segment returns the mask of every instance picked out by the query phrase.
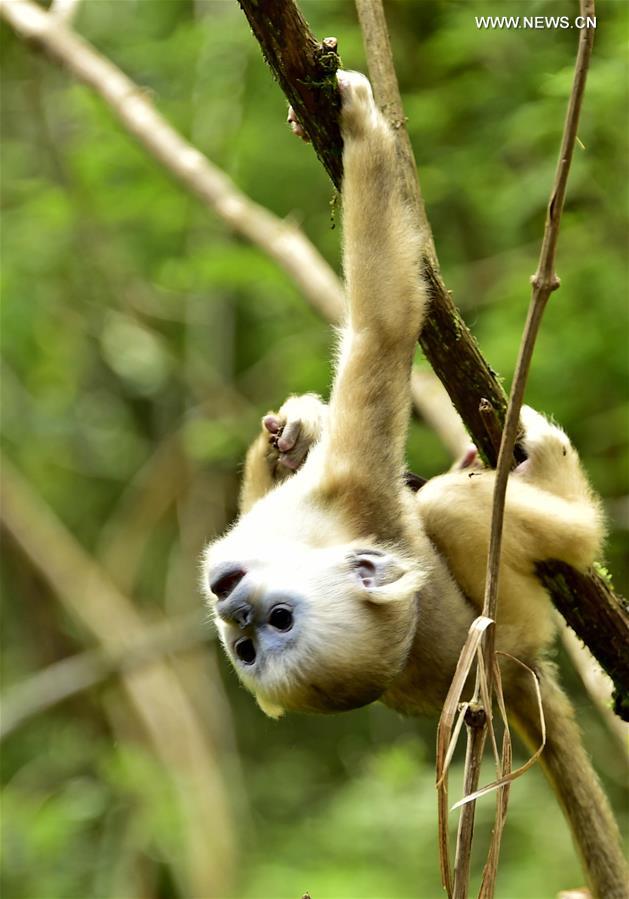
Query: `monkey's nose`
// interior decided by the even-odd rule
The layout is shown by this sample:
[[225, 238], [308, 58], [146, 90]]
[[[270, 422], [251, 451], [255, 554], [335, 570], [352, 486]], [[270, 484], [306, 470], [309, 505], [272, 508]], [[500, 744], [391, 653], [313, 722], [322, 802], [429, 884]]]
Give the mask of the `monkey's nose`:
[[246, 599], [234, 597], [233, 599], [225, 601], [218, 601], [216, 609], [220, 618], [226, 622], [238, 625], [242, 630], [254, 622], [255, 611], [254, 606]]

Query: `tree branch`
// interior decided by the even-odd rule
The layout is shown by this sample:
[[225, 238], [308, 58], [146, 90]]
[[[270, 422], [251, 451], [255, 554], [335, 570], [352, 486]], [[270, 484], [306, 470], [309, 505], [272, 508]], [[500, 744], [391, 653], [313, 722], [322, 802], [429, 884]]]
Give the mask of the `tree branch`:
[[33, 717], [77, 694], [98, 684], [114, 674], [124, 674], [145, 666], [165, 656], [182, 652], [214, 639], [214, 634], [207, 628], [204, 615], [200, 611], [149, 626], [135, 641], [121, 649], [113, 650], [106, 647], [90, 650], [61, 660], [33, 674], [29, 678], [7, 688], [2, 695], [2, 717], [0, 721], [0, 740], [4, 739]]
[[[482, 616], [496, 622], [498, 607], [499, 573], [507, 484], [512, 466], [513, 453], [520, 425], [520, 414], [533, 353], [544, 310], [551, 293], [559, 287], [559, 280], [555, 272], [555, 255], [569, 171], [575, 143], [579, 116], [593, 42], [594, 29], [584, 27], [580, 32], [575, 71], [562, 138], [558, 164], [551, 193], [537, 272], [532, 278], [533, 288], [528, 314], [521, 342], [501, 440], [493, 494], [491, 524]], [[483, 653], [477, 664], [474, 700], [480, 701], [486, 717], [479, 734], [469, 729], [465, 769], [465, 793], [468, 797], [475, 792], [482, 763], [484, 738], [492, 716], [494, 685], [495, 655], [495, 627], [488, 627], [482, 637]], [[475, 802], [470, 802], [463, 808], [459, 822], [459, 837], [465, 836], [457, 842], [454, 886], [452, 893], [454, 899], [467, 899], [469, 883], [469, 872], [475, 809]], [[594, 15], [593, 0], [580, 0], [581, 15]], [[506, 773], [499, 764], [497, 773], [499, 781]], [[481, 698], [483, 681], [486, 685], [486, 695]], [[492, 881], [490, 896], [494, 893]]]
[[[513, 453], [519, 429], [520, 413], [535, 344], [544, 311], [551, 293], [558, 288], [560, 283], [555, 271], [555, 256], [569, 172], [575, 144], [578, 124], [594, 37], [594, 28], [582, 28], [580, 32], [575, 71], [562, 137], [558, 163], [548, 206], [544, 233], [537, 271], [532, 279], [533, 288], [532, 295], [515, 371], [500, 447], [493, 498], [492, 519], [483, 614], [495, 620], [497, 605], [498, 581], [506, 490]], [[581, 15], [585, 18], [594, 17], [594, 0], [580, 0]], [[493, 657], [493, 628], [487, 635]]]
[[[182, 861], [190, 894], [214, 897], [226, 896], [234, 862], [235, 846], [229, 801], [218, 761], [178, 676], [164, 661], [156, 661], [150, 666], [122, 673], [122, 682], [139, 720], [143, 726], [156, 757], [161, 760], [176, 789], [180, 805], [186, 852]], [[144, 636], [145, 624], [131, 601], [120, 592], [41, 498], [37, 496], [9, 461], [3, 456], [0, 511], [2, 525], [48, 582], [68, 615], [96, 638], [105, 651], [120, 657]], [[208, 838], [215, 849], [208, 854]]]
[[321, 42], [317, 41], [296, 4], [280, 0], [238, 0], [273, 72], [295, 112], [318, 156], [335, 185], [340, 189], [342, 177], [342, 142], [338, 117], [340, 102], [335, 75], [340, 63], [336, 51], [337, 43], [335, 38], [327, 38]]
[[95, 91], [106, 103], [124, 128], [172, 175], [189, 191], [215, 212], [233, 229], [260, 247], [284, 269], [310, 302], [333, 322], [339, 317], [343, 306], [343, 289], [337, 277], [297, 227], [276, 217], [243, 194], [226, 175], [174, 129], [155, 109], [144, 91], [86, 41], [29, 0], [0, 0], [0, 14], [21, 36], [60, 62], [80, 81]]
[[615, 593], [601, 576], [586, 577], [564, 563], [554, 560], [537, 563], [536, 570], [543, 583], [549, 590], [552, 585], [552, 598], [555, 605], [566, 621], [595, 657], [614, 683], [614, 711], [625, 721], [629, 721], [629, 692], [626, 686], [629, 682], [629, 602]]

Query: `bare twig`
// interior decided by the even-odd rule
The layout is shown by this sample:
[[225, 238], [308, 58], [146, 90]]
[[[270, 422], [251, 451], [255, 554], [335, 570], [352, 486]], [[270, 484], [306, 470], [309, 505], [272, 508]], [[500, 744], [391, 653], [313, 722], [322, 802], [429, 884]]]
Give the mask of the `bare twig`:
[[[122, 675], [122, 682], [155, 753], [173, 780], [180, 804], [187, 856], [183, 865], [190, 895], [217, 897], [226, 895], [233, 863], [234, 849], [230, 807], [219, 766], [197, 719], [197, 715], [174, 672], [162, 661]], [[0, 513], [2, 524], [49, 583], [67, 612], [108, 651], [121, 654], [143, 638], [145, 625], [132, 603], [111, 582], [100, 568], [67, 530], [51, 509], [38, 497], [6, 458], [2, 458], [2, 487]], [[213, 849], [208, 854], [208, 840]]]
[[[485, 715], [482, 705], [472, 702], [466, 713], [466, 733], [467, 739], [463, 791], [466, 796], [474, 793], [478, 787], [484, 747], [487, 734]], [[452, 895], [466, 897], [470, 874], [471, 850], [474, 828], [474, 803], [470, 802], [462, 808], [458, 823], [455, 856], [454, 879]]]
[[[559, 287], [559, 280], [554, 270], [556, 248], [568, 176], [575, 143], [580, 112], [594, 37], [594, 28], [582, 28], [580, 32], [574, 79], [568, 106], [555, 178], [547, 210], [546, 223], [537, 271], [532, 279], [533, 288], [530, 306], [518, 358], [505, 421], [496, 473], [493, 501], [490, 543], [483, 614], [495, 620], [496, 613], [498, 578], [506, 489], [515, 444], [519, 427], [520, 412], [535, 342], [545, 307], [551, 293]], [[594, 0], [580, 0], [581, 16], [594, 18]], [[489, 643], [493, 643], [493, 635], [489, 635]]]
[[50, 14], [66, 24], [72, 24], [77, 15], [83, 0], [52, 0], [49, 10]]
[[182, 652], [214, 638], [214, 634], [208, 627], [201, 612], [197, 612], [147, 627], [137, 642], [116, 650], [104, 648], [86, 651], [55, 663], [7, 689], [1, 698], [0, 739], [4, 739], [32, 718], [82, 691], [95, 686], [114, 674], [127, 673], [146, 666], [164, 656]]
[[620, 720], [618, 716], [614, 714], [609, 704], [610, 680], [594, 658], [588, 648], [581, 643], [572, 629], [564, 625], [561, 629], [560, 635], [562, 643], [587, 693], [607, 728], [624, 754], [629, 744], [629, 725]]
[[240, 192], [227, 176], [174, 130], [155, 109], [144, 91], [86, 41], [29, 0], [0, 0], [0, 14], [22, 35], [56, 58], [82, 82], [99, 94], [126, 129], [175, 177], [207, 206], [219, 214], [228, 225], [258, 245], [286, 271], [302, 292], [324, 311], [325, 317], [333, 321], [338, 317], [343, 303], [343, 291], [335, 274], [323, 261], [297, 227], [274, 216]]
[[[554, 268], [555, 254], [568, 175], [577, 132], [578, 119], [581, 106], [594, 35], [594, 29], [583, 28], [580, 33], [575, 74], [565, 122], [558, 165], [548, 207], [545, 229], [537, 272], [532, 279], [533, 289], [529, 313], [522, 340], [500, 445], [494, 490], [483, 616], [495, 621], [497, 612], [499, 568], [507, 481], [512, 467], [513, 453], [519, 428], [520, 412], [531, 360], [544, 309], [551, 293], [560, 286]], [[487, 720], [491, 719], [494, 671], [495, 643], [495, 628], [488, 628], [483, 635], [484, 667], [477, 670], [476, 695], [482, 680], [487, 682], [488, 695], [483, 704]], [[455, 864], [457, 873], [460, 869], [467, 878], [470, 856], [473, 821], [466, 821], [468, 839], [466, 843], [459, 842]], [[466, 773], [473, 775], [481, 766], [483, 742], [479, 735], [474, 735], [473, 745], [468, 744], [468, 755], [466, 759]], [[467, 895], [467, 881], [459, 881], [455, 876], [454, 899], [464, 899]], [[580, 0], [581, 14], [585, 17], [594, 15], [594, 0]], [[485, 895], [493, 895], [492, 885], [485, 881]], [[473, 802], [469, 802], [468, 817], [473, 819]], [[506, 774], [499, 768], [499, 780]], [[497, 859], [494, 849], [494, 866]]]

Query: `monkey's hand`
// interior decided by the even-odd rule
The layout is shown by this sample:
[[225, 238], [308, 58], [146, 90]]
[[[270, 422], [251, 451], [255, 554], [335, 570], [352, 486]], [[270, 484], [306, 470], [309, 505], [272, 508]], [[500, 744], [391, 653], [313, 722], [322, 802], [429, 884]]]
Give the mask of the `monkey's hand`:
[[302, 466], [311, 448], [320, 438], [326, 425], [328, 407], [315, 393], [289, 397], [277, 412], [270, 412], [262, 418], [262, 431], [248, 450], [240, 499], [240, 511], [243, 515], [255, 502]]
[[342, 99], [341, 116], [342, 131], [344, 140], [351, 139], [362, 139], [371, 130], [378, 128], [383, 122], [375, 103], [371, 86], [369, 81], [365, 76], [357, 72], [340, 70], [337, 73], [337, 80]]

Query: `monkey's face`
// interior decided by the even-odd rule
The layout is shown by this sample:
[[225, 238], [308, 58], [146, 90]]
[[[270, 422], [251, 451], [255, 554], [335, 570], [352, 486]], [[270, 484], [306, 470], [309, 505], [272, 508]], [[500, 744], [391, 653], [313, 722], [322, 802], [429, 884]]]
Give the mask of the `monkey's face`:
[[209, 548], [205, 560], [205, 586], [224, 647], [245, 686], [254, 693], [262, 709], [275, 718], [285, 710], [329, 712], [359, 707], [379, 698], [406, 663], [415, 629], [417, 594], [424, 577], [415, 564], [389, 548], [348, 544], [329, 547], [312, 546], [288, 539], [257, 541], [255, 556], [238, 554], [237, 530]]

